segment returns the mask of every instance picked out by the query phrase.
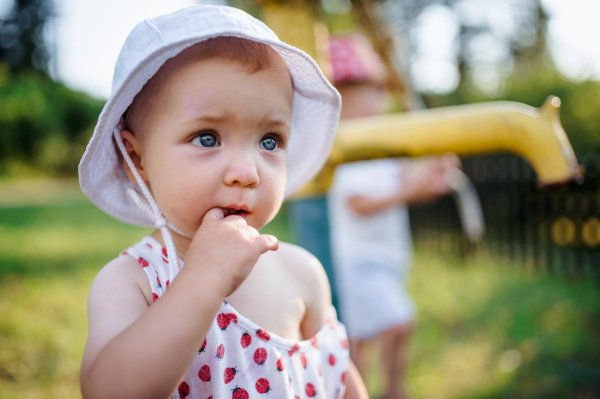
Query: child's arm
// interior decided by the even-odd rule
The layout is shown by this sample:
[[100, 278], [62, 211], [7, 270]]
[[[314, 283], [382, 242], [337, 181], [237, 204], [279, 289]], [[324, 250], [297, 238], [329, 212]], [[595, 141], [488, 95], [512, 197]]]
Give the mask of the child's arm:
[[452, 191], [452, 187], [449, 185], [447, 177], [452, 169], [458, 167], [449, 160], [456, 158], [448, 155], [429, 161], [402, 161], [401, 177], [402, 183], [399, 189], [387, 196], [356, 195], [352, 196], [348, 199], [348, 205], [357, 213], [364, 216], [367, 216], [391, 206], [400, 204], [409, 205], [414, 203], [427, 202], [435, 199]]
[[260, 236], [256, 230], [246, 225], [245, 220], [239, 216], [230, 216], [224, 219], [221, 209], [213, 209], [206, 214], [186, 256], [185, 267], [160, 299], [150, 307], [142, 291], [147, 284], [144, 273], [136, 272], [135, 264], [123, 257], [110, 264], [101, 271], [93, 284], [88, 302], [89, 324], [88, 340], [84, 354], [80, 376], [82, 393], [85, 398], [167, 398], [172, 394], [190, 366], [217, 312], [222, 300], [242, 283], [262, 253], [277, 249], [278, 243], [274, 237], [265, 235]]

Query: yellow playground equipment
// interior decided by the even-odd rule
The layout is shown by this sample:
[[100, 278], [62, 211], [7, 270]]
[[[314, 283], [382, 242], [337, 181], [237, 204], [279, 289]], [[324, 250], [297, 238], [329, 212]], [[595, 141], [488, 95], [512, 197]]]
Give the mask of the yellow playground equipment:
[[316, 178], [302, 189], [299, 196], [324, 194], [331, 183], [333, 169], [340, 163], [397, 156], [409, 156], [414, 157], [452, 152], [460, 156], [496, 152], [510, 152], [525, 158], [532, 166], [537, 174], [539, 186], [545, 188], [569, 182], [574, 179], [582, 179], [582, 173], [572, 148], [558, 118], [559, 98], [551, 96], [541, 108], [537, 109], [523, 104], [511, 102], [494, 102], [416, 111], [343, 121], [340, 125], [328, 162]]

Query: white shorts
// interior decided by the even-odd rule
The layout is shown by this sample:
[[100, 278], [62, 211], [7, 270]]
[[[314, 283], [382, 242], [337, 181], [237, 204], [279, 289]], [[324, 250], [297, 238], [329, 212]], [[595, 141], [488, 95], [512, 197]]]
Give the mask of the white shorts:
[[346, 326], [349, 338], [353, 340], [364, 340], [372, 338], [393, 327], [404, 324], [414, 319], [416, 312], [415, 306], [405, 289], [404, 272], [397, 266], [383, 265], [365, 262], [336, 268], [336, 278], [342, 321]]

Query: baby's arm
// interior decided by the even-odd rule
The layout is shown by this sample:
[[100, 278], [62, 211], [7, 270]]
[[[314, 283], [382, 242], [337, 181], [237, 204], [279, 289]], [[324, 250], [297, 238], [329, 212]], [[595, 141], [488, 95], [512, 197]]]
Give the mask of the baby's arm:
[[128, 398], [137, 397], [165, 399], [172, 394], [190, 366], [217, 312], [222, 300], [239, 286], [249, 273], [261, 253], [278, 248], [277, 240], [271, 236], [260, 236], [256, 230], [247, 226], [243, 218], [234, 215], [223, 219], [222, 209], [214, 209], [208, 212], [186, 255], [186, 265], [164, 295], [150, 307], [142, 291], [147, 282], [142, 272], [136, 272], [135, 262], [122, 257], [108, 265], [99, 273], [91, 289], [88, 305], [89, 321], [88, 339], [82, 363], [80, 380], [84, 398]]

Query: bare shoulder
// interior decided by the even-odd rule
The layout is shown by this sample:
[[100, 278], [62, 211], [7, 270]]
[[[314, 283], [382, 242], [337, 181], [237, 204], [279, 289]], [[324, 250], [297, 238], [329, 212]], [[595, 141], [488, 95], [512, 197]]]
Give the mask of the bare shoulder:
[[304, 337], [309, 337], [315, 334], [327, 320], [329, 316], [329, 308], [331, 305], [331, 293], [328, 279], [323, 267], [317, 258], [306, 250], [296, 245], [288, 243], [280, 242], [279, 249], [277, 252], [278, 262], [281, 266], [286, 268], [293, 276], [298, 283], [302, 292], [306, 306], [306, 314], [301, 326]]
[[323, 285], [329, 288], [329, 283], [325, 272], [322, 265], [316, 257], [308, 251], [296, 245], [283, 242], [279, 242], [279, 249], [275, 252], [278, 263], [303, 281], [309, 284], [314, 284]]
[[96, 293], [96, 291], [100, 291], [104, 294], [111, 294], [120, 291], [125, 286], [137, 286], [146, 299], [151, 303], [151, 289], [145, 274], [137, 261], [132, 256], [120, 256], [110, 262], [101, 269], [95, 278], [90, 291], [90, 300]]
[[151, 301], [151, 289], [145, 274], [136, 260], [129, 256], [119, 256], [101, 269], [91, 286], [88, 301], [88, 338], [82, 362], [82, 375], [86, 371], [102, 348], [113, 338], [133, 322], [148, 308]]

